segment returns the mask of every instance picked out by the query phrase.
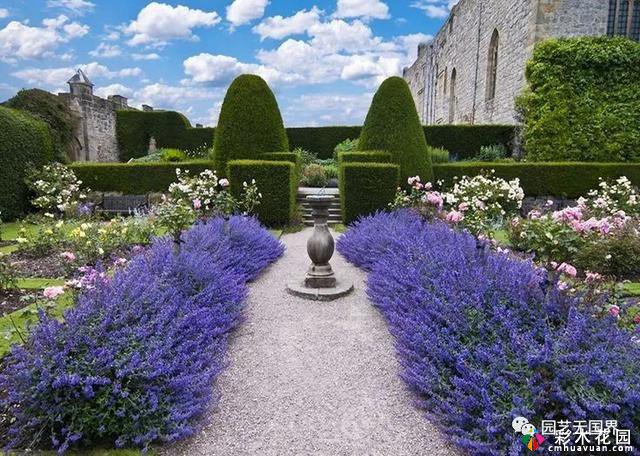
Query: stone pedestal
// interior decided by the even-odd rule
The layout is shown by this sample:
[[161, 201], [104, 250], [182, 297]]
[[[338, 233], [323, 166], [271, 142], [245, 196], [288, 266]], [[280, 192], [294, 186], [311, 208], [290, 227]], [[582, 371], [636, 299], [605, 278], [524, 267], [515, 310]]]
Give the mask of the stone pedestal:
[[307, 242], [307, 252], [312, 262], [303, 281], [288, 284], [287, 288], [290, 293], [307, 299], [318, 300], [333, 300], [350, 293], [353, 289], [353, 283], [341, 283], [336, 277], [330, 263], [336, 245], [327, 224], [329, 213], [328, 209], [334, 197], [330, 195], [311, 195], [306, 198], [313, 210], [314, 224], [314, 232]]

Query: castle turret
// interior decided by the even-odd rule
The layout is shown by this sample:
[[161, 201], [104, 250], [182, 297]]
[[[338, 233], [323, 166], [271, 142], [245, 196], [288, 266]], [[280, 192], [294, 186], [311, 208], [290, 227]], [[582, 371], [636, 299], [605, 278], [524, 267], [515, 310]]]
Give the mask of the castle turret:
[[67, 82], [70, 87], [70, 91], [72, 95], [81, 96], [85, 95], [89, 96], [93, 96], [93, 89], [94, 85], [88, 78], [84, 72], [80, 69], [78, 69], [75, 75]]
[[119, 95], [111, 95], [107, 97], [109, 101], [110, 101], [115, 104], [116, 109], [127, 109], [128, 107], [128, 100], [126, 97]]

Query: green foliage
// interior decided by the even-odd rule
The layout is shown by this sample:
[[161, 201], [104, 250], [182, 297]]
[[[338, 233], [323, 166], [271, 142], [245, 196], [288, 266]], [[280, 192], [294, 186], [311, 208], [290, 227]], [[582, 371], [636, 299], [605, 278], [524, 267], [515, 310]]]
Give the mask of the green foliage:
[[289, 161], [232, 160], [228, 164], [227, 174], [231, 184], [231, 193], [235, 198], [240, 198], [244, 187], [243, 183], [250, 183], [254, 180], [262, 197], [255, 211], [256, 215], [261, 222], [268, 226], [280, 226], [288, 224], [295, 214], [297, 190], [297, 183], [296, 166]]
[[472, 161], [489, 162], [493, 162], [502, 160], [507, 158], [508, 152], [507, 148], [502, 144], [494, 144], [489, 146], [482, 146], [479, 153], [474, 157], [473, 157]]
[[0, 252], [0, 292], [3, 291], [16, 289], [18, 287], [17, 282], [17, 272], [10, 259], [8, 254]]
[[600, 179], [610, 180], [626, 175], [634, 185], [640, 186], [640, 163], [534, 163], [514, 162], [510, 163], [466, 162], [461, 163], [438, 164], [434, 165], [435, 180], [443, 180], [445, 186], [450, 187], [455, 176], [461, 177], [465, 175], [472, 176], [480, 174], [484, 171], [495, 169], [495, 177], [501, 177], [507, 180], [518, 178], [526, 196], [550, 196], [576, 198], [587, 194], [591, 189], [598, 188]]
[[400, 178], [403, 183], [411, 176], [420, 175], [425, 182], [432, 178], [431, 160], [429, 155], [429, 151], [412, 96], [405, 80], [399, 77], [391, 77], [383, 82], [374, 97], [361, 134], [358, 147], [360, 151], [381, 150], [390, 152], [394, 163], [400, 164]]
[[183, 151], [176, 149], [162, 149], [158, 151], [160, 152], [161, 161], [166, 162], [182, 162], [187, 160], [187, 156]]
[[629, 280], [637, 280], [640, 276], [640, 240], [635, 227], [629, 227], [619, 232], [606, 236], [584, 245], [576, 252], [572, 264], [582, 270], [596, 272], [608, 277], [613, 277], [616, 281]]
[[325, 171], [324, 167], [320, 164], [312, 163], [312, 164], [305, 166], [302, 170], [300, 181], [300, 185], [307, 187], [325, 187], [328, 183], [328, 178]]
[[29, 194], [24, 180], [27, 168], [40, 167], [54, 158], [54, 149], [50, 130], [47, 124], [19, 111], [0, 106], [0, 189], [0, 212], [4, 220], [9, 221], [14, 219], [25, 213], [29, 207]]
[[530, 89], [518, 99], [518, 107], [524, 118], [525, 131], [524, 142], [527, 159], [535, 161], [640, 161], [640, 79], [637, 72], [640, 67], [640, 44], [625, 38], [595, 37], [582, 37], [566, 39], [550, 39], [536, 45], [533, 55], [526, 68], [526, 75]]
[[133, 194], [138, 195], [153, 192], [164, 192], [176, 178], [176, 168], [187, 170], [194, 174], [213, 168], [213, 162], [204, 160], [178, 163], [165, 163], [159, 162], [147, 163], [78, 163], [70, 166], [78, 178], [84, 182], [82, 183], [95, 191], [106, 192], [120, 192], [124, 194]]
[[59, 97], [49, 92], [38, 89], [22, 89], [15, 96], [4, 103], [4, 106], [14, 109], [25, 111], [34, 117], [48, 124], [51, 130], [54, 149], [54, 157], [57, 161], [66, 162], [69, 160], [69, 155], [70, 145], [73, 139], [74, 130], [78, 121], [69, 108]]
[[434, 164], [437, 163], [448, 163], [450, 159], [449, 152], [448, 150], [441, 148], [431, 148], [430, 154], [431, 154], [432, 161]]
[[127, 161], [146, 156], [148, 152], [150, 138], [155, 137], [157, 148], [172, 148], [187, 151], [195, 151], [202, 148], [206, 149], [212, 145], [214, 129], [208, 128], [192, 128], [187, 118], [179, 113], [171, 111], [159, 111], [145, 112], [129, 110], [121, 110], [116, 113], [117, 118], [116, 127], [117, 138], [120, 149], [121, 161]]
[[286, 132], [288, 136], [290, 145], [293, 149], [299, 147], [314, 153], [319, 159], [327, 159], [333, 157], [336, 145], [350, 138], [357, 138], [360, 136], [361, 126], [329, 126], [327, 127], [315, 127], [287, 128]]
[[289, 151], [289, 144], [278, 105], [273, 93], [267, 84], [261, 77], [254, 75], [241, 75], [235, 79], [227, 91], [221, 110], [215, 137], [214, 150], [214, 159], [216, 166], [220, 173], [225, 173], [227, 169], [227, 163], [232, 160], [243, 159], [257, 159], [262, 153]]
[[358, 150], [359, 139], [346, 139], [335, 146], [333, 153], [333, 159], [337, 161], [340, 154], [344, 152], [354, 152]]
[[269, 161], [287, 161], [293, 163], [298, 169], [301, 165], [302, 158], [300, 154], [295, 151], [291, 152], [273, 152], [267, 153], [260, 155], [261, 159]]
[[360, 152], [340, 152], [338, 155], [338, 163], [391, 163], [391, 155], [389, 152], [379, 151], [362, 151]]
[[308, 166], [309, 165], [315, 163], [318, 159], [317, 155], [314, 153], [298, 147], [294, 149], [294, 153], [297, 153], [300, 157], [300, 163], [302, 167]]
[[400, 182], [400, 167], [394, 164], [376, 163], [345, 163], [340, 166], [340, 192], [343, 220], [345, 224], [349, 224], [361, 216], [370, 214], [378, 210], [386, 209], [390, 203], [394, 200], [395, 194]]
[[430, 125], [423, 128], [427, 142], [431, 147], [443, 148], [449, 151], [452, 158], [459, 160], [463, 160], [468, 159], [477, 155], [482, 147], [497, 144], [501, 144], [508, 150], [510, 150], [517, 127], [512, 125]]

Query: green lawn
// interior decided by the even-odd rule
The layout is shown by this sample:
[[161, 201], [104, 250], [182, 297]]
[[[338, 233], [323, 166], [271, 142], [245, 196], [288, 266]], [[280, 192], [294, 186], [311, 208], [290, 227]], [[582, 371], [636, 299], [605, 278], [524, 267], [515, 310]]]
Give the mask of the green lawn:
[[626, 297], [640, 297], [640, 282], [629, 282], [623, 284], [623, 295]]

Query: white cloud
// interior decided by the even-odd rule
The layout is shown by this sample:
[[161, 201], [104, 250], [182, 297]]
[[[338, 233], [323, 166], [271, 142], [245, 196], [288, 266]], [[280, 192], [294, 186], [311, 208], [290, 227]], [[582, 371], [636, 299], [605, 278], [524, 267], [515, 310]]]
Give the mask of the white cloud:
[[77, 15], [82, 15], [86, 12], [94, 10], [95, 4], [86, 0], [48, 0], [46, 5], [50, 8], [61, 8], [66, 10]]
[[52, 87], [58, 87], [63, 86], [75, 73], [77, 68], [81, 68], [87, 75], [90, 79], [99, 78], [113, 79], [119, 77], [138, 77], [142, 75], [142, 70], [139, 68], [126, 68], [119, 70], [111, 70], [104, 65], [94, 62], [88, 64], [58, 68], [30, 68], [16, 71], [11, 75], [30, 84], [42, 85]]
[[436, 19], [442, 19], [447, 17], [451, 9], [454, 5], [458, 3], [458, 0], [418, 0], [411, 4], [412, 7], [422, 10], [428, 17]]
[[56, 18], [43, 19], [43, 27], [34, 27], [15, 21], [10, 22], [5, 28], [0, 30], [0, 59], [7, 61], [14, 62], [18, 59], [36, 59], [53, 56], [55, 51], [60, 44], [69, 42], [70, 40], [84, 36], [89, 32], [89, 27], [75, 22], [70, 22], [66, 16], [61, 15]]
[[221, 93], [213, 90], [200, 87], [180, 86], [173, 86], [161, 83], [155, 83], [146, 86], [134, 93], [133, 105], [146, 104], [156, 107], [175, 109], [184, 106], [184, 101], [189, 100], [196, 100], [211, 99], [217, 96], [221, 96]]
[[0, 19], [1, 19], [5, 18], [9, 16], [9, 12], [8, 10], [4, 8], [0, 8]]
[[142, 60], [146, 61], [159, 60], [160, 56], [156, 53], [140, 54], [142, 53], [133, 53], [132, 52], [131, 57], [135, 60], [141, 61]]
[[98, 45], [98, 47], [89, 53], [90, 55], [97, 58], [110, 58], [117, 57], [122, 55], [122, 51], [118, 45], [111, 45], [103, 42]]
[[337, 5], [337, 9], [334, 16], [340, 18], [351, 18], [358, 17], [366, 19], [386, 19], [390, 18], [388, 6], [383, 2], [379, 0], [338, 0]]
[[108, 98], [108, 96], [116, 95], [120, 95], [129, 98], [134, 95], [134, 90], [122, 84], [118, 83], [114, 83], [106, 86], [102, 86], [95, 89], [94, 94], [100, 97], [104, 98]]
[[234, 26], [239, 26], [252, 21], [263, 17], [266, 8], [269, 3], [269, 0], [234, 0], [233, 3], [228, 6], [226, 12], [226, 18]]
[[302, 10], [290, 17], [276, 16], [267, 18], [253, 28], [254, 32], [260, 35], [262, 41], [267, 38], [278, 39], [282, 39], [288, 36], [306, 32], [311, 26], [318, 23], [322, 11], [315, 6], [310, 11]]
[[342, 20], [333, 20], [326, 23], [319, 23], [314, 25], [309, 28], [308, 33], [312, 37], [310, 44], [323, 52], [337, 52], [341, 51], [352, 52], [357, 52], [377, 47], [381, 40], [374, 37], [371, 29], [360, 20], [356, 20], [350, 23]]
[[306, 94], [290, 99], [284, 99], [283, 117], [287, 126], [330, 125], [362, 125], [374, 93], [366, 92], [361, 94], [338, 94], [332, 93], [324, 94]]
[[203, 53], [198, 55], [190, 57], [184, 61], [184, 65], [185, 73], [190, 76], [195, 83], [204, 84], [212, 86], [222, 86], [227, 84], [238, 75], [246, 73], [258, 74], [262, 77], [270, 84], [275, 84], [283, 82], [289, 83], [301, 80], [300, 76], [292, 74], [287, 74], [269, 66], [241, 62], [234, 57], [222, 55], [215, 55]]
[[191, 9], [185, 6], [179, 5], [175, 7], [167, 4], [152, 2], [142, 9], [135, 20], [123, 28], [124, 33], [134, 36], [127, 43], [132, 46], [139, 45], [147, 45], [160, 46], [165, 45], [168, 41], [178, 39], [188, 39], [195, 40], [199, 39], [193, 33], [193, 29], [197, 27], [213, 27], [221, 21], [219, 15], [214, 11], [207, 12], [197, 9]]

